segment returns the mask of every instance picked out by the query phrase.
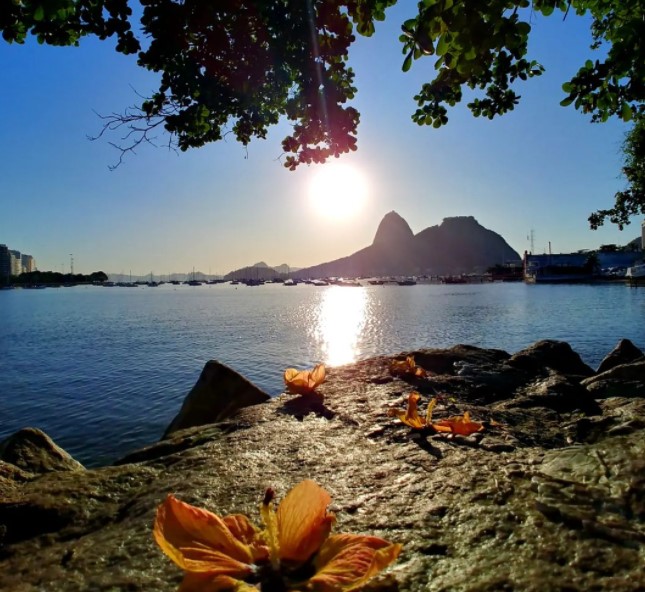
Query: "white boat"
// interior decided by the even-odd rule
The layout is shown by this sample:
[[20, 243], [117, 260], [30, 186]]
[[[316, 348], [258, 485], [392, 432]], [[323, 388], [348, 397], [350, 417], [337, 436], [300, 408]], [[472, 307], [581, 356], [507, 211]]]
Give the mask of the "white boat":
[[638, 278], [645, 278], [645, 263], [641, 264], [638, 264], [628, 268], [625, 275], [626, 278], [631, 278], [635, 279]]

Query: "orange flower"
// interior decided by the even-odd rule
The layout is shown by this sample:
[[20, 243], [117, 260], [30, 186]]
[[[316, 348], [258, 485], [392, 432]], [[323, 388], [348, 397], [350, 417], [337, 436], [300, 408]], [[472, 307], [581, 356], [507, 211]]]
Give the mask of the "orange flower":
[[427, 373], [423, 368], [416, 366], [415, 361], [413, 356], [407, 356], [406, 360], [392, 360], [389, 367], [391, 375], [400, 376], [408, 375], [421, 378], [426, 377]]
[[179, 501], [171, 495], [158, 507], [153, 534], [161, 549], [186, 573], [179, 590], [183, 592], [217, 592], [227, 590], [238, 592], [255, 592], [263, 585], [282, 590], [309, 590], [319, 592], [347, 592], [357, 589], [396, 559], [402, 547], [376, 537], [347, 534], [329, 536], [335, 517], [326, 510], [331, 500], [328, 493], [313, 481], [305, 480], [294, 487], [280, 503], [276, 512], [273, 507], [273, 491], [269, 489], [260, 508], [261, 517], [265, 527], [260, 533], [243, 515], [221, 517]]
[[425, 418], [418, 416], [418, 402], [421, 396], [416, 391], [409, 394], [407, 408], [405, 411], [398, 409], [389, 409], [387, 415], [397, 417], [405, 424], [415, 429], [422, 429], [427, 427], [431, 422], [432, 410], [437, 401], [433, 398], [428, 407], [427, 413]]
[[455, 416], [445, 419], [440, 420], [437, 422], [432, 424], [433, 429], [438, 432], [445, 432], [467, 436], [483, 430], [484, 426], [480, 423], [471, 421], [469, 412], [467, 410], [463, 416]]
[[324, 382], [326, 373], [324, 364], [318, 364], [311, 370], [304, 370], [300, 371], [294, 368], [288, 368], [284, 373], [284, 380], [288, 392], [296, 394], [308, 394], [314, 392], [315, 388]]
[[470, 416], [467, 410], [463, 416], [455, 416], [435, 422], [432, 421], [433, 410], [436, 404], [436, 399], [434, 398], [429, 402], [425, 418], [418, 415], [418, 402], [421, 396], [416, 391], [409, 394], [407, 408], [405, 411], [398, 409], [389, 409], [387, 415], [397, 417], [404, 423], [414, 429], [422, 429], [429, 428], [437, 432], [465, 435], [469, 435], [476, 432], [482, 431], [484, 428], [482, 424], [470, 420]]

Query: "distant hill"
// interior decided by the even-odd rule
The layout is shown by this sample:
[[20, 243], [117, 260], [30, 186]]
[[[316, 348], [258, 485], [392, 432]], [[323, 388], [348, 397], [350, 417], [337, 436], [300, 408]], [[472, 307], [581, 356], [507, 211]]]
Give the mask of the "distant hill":
[[441, 225], [429, 227], [414, 235], [406, 221], [393, 210], [385, 216], [379, 225], [371, 245], [347, 257], [300, 270], [294, 275], [301, 278], [338, 276], [342, 277], [408, 275], [442, 275], [483, 272], [494, 265], [521, 261], [520, 255], [498, 234], [482, 226], [471, 216], [445, 218]]
[[224, 277], [225, 280], [231, 280], [254, 279], [264, 280], [285, 279], [301, 268], [291, 267], [285, 263], [274, 267], [269, 266], [264, 262], [260, 262], [253, 265], [237, 269], [228, 273]]

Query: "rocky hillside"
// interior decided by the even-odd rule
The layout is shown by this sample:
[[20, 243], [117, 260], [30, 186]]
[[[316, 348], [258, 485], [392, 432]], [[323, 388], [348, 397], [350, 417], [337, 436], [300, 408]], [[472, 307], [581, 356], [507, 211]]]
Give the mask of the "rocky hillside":
[[[330, 492], [337, 521], [334, 531], [371, 534], [404, 544], [398, 561], [364, 589], [374, 592], [559, 591], [637, 591], [645, 588], [645, 356], [629, 342], [623, 340], [595, 372], [564, 342], [543, 341], [514, 354], [462, 345], [443, 350], [431, 349], [372, 359], [332, 370], [315, 395], [283, 395], [269, 400], [254, 386], [216, 362], [210, 362], [163, 440], [131, 455], [112, 466], [86, 471], [38, 430], [23, 430], [0, 445], [0, 589], [10, 591], [172, 591], [181, 580], [181, 571], [161, 553], [151, 537], [155, 508], [171, 492], [182, 500], [221, 514], [244, 513], [257, 523], [259, 502], [270, 485], [280, 498], [293, 484], [310, 477]], [[435, 418], [469, 413], [484, 429], [467, 437], [414, 430], [387, 414], [389, 409], [403, 406], [412, 390], [420, 392], [424, 404], [436, 396]], [[391, 362], [411, 355], [427, 376], [392, 376]], [[251, 406], [236, 410], [242, 400]]]
[[301, 269], [295, 276], [305, 278], [309, 277], [415, 275], [445, 275], [486, 271], [489, 267], [514, 261], [519, 262], [521, 258], [500, 235], [483, 227], [472, 216], [445, 218], [441, 225], [429, 227], [415, 235], [405, 220], [395, 212], [389, 212], [379, 224], [373, 243], [369, 246], [347, 257], [312, 267]]

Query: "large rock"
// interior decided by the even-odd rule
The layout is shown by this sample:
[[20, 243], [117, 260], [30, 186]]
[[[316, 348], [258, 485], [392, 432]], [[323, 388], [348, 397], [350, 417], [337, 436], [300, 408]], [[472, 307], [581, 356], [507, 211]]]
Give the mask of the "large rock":
[[[470, 412], [473, 419], [484, 423], [484, 431], [464, 438], [413, 431], [386, 412], [402, 403], [416, 386], [388, 373], [390, 358], [385, 356], [330, 370], [316, 397], [281, 395], [264, 404], [243, 408], [223, 423], [176, 432], [171, 438], [130, 456], [127, 464], [84, 471], [48, 473], [38, 476], [17, 471], [5, 472], [12, 485], [0, 497], [0, 590], [27, 592], [140, 591], [175, 592], [183, 574], [156, 546], [151, 536], [155, 509], [169, 492], [185, 501], [222, 514], [245, 513], [258, 525], [258, 505], [268, 485], [281, 497], [303, 478], [312, 478], [330, 491], [337, 520], [335, 532], [374, 534], [404, 544], [397, 564], [367, 588], [372, 592], [465, 592], [507, 590], [538, 592], [604, 590], [622, 592], [644, 590], [645, 492], [643, 457], [645, 399], [634, 398], [600, 400], [601, 416], [586, 416], [575, 410], [517, 406], [503, 409], [475, 402], [473, 374], [458, 375], [465, 367], [426, 380], [461, 387], [447, 394], [425, 385], [421, 404], [436, 396], [435, 419]], [[542, 368], [532, 373], [523, 371], [536, 396], [565, 398], [570, 387], [559, 374]], [[509, 404], [528, 396], [525, 385], [503, 396]], [[494, 372], [495, 362], [488, 360], [487, 372]]]
[[163, 435], [163, 439], [167, 438], [176, 431], [192, 427], [214, 423], [228, 418], [241, 408], [265, 402], [271, 397], [238, 373], [220, 362], [211, 360], [205, 366], [197, 382], [187, 396], [178, 414], [173, 420]]
[[614, 349], [602, 360], [596, 372], [599, 374], [619, 365], [633, 362], [641, 358], [644, 356], [643, 352], [628, 339], [621, 339]]
[[553, 373], [545, 378], [540, 378], [526, 387], [515, 397], [497, 408], [524, 408], [545, 407], [558, 412], [568, 412], [579, 410], [589, 414], [600, 414], [600, 408], [588, 391], [579, 382], [573, 381], [562, 375]]
[[514, 367], [530, 372], [538, 372], [547, 368], [555, 370], [565, 375], [587, 377], [594, 374], [593, 369], [583, 362], [578, 353], [574, 351], [568, 343], [554, 340], [541, 340], [515, 354], [509, 359], [508, 364]]
[[602, 373], [583, 380], [581, 384], [587, 389], [592, 397], [599, 399], [610, 397], [645, 397], [645, 360], [627, 364], [623, 364], [612, 368]]
[[55, 444], [49, 436], [37, 428], [23, 428], [0, 443], [0, 460], [10, 463], [26, 471], [34, 473], [43, 473], [55, 471], [75, 471], [84, 470], [83, 465], [74, 459], [64, 450]]

